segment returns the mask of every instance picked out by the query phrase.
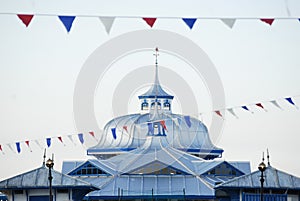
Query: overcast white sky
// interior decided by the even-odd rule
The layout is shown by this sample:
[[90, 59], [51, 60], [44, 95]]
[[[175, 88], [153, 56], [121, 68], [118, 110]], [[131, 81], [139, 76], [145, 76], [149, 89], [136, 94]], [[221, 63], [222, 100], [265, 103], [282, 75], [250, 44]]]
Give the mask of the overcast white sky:
[[[42, 163], [43, 151], [32, 142], [32, 153], [23, 143], [21, 154], [11, 152], [5, 144], [10, 143], [15, 148], [16, 141], [41, 139], [41, 145], [46, 137], [74, 134], [78, 133], [73, 117], [73, 96], [76, 80], [84, 63], [94, 50], [114, 37], [136, 30], [151, 30], [144, 21], [138, 18], [117, 18], [109, 36], [97, 16], [132, 16], [179, 17], [201, 17], [222, 18], [227, 17], [254, 18], [263, 17], [294, 18], [296, 19], [277, 19], [271, 26], [254, 19], [238, 19], [233, 28], [229, 28], [218, 19], [199, 19], [191, 30], [179, 19], [158, 19], [152, 29], [171, 31], [183, 35], [199, 45], [214, 64], [223, 83], [226, 99], [226, 105], [230, 107], [300, 95], [300, 57], [300, 22], [296, 18], [300, 18], [300, 4], [298, 0], [258, 1], [177, 1], [82, 1], [78, 0], [62, 1], [34, 1], [0, 0], [0, 13], [32, 13], [56, 15], [61, 14], [81, 15], [95, 17], [79, 17], [75, 19], [71, 32], [67, 33], [62, 24], [56, 16], [35, 16], [27, 29], [14, 14], [0, 14], [0, 101], [0, 142], [5, 153], [0, 155], [0, 180], [37, 167]], [[300, 164], [297, 158], [299, 152], [300, 112], [283, 100], [278, 100], [283, 110], [266, 103], [267, 113], [253, 107], [254, 115], [241, 110], [236, 110], [239, 120], [227, 114], [224, 127], [219, 139], [214, 142], [224, 150], [223, 159], [234, 160], [251, 161], [253, 171], [261, 159], [261, 152], [269, 148], [271, 155], [271, 165], [300, 177]], [[55, 154], [55, 169], [60, 170], [62, 160], [83, 160], [87, 158], [85, 148], [76, 142], [76, 146], [64, 137], [66, 147], [56, 140], [47, 152]], [[95, 112], [100, 125], [112, 118], [110, 97], [103, 97], [104, 106], [95, 102]], [[112, 70], [105, 78], [117, 82], [123, 77], [114, 75]], [[127, 60], [135, 66], [142, 61], [130, 54]], [[102, 86], [105, 94], [110, 95], [111, 88]], [[87, 145], [93, 144], [93, 138], [87, 138]], [[208, 99], [196, 93], [196, 99]], [[293, 99], [300, 107], [300, 97]], [[204, 117], [204, 123], [209, 124], [209, 118]], [[210, 107], [206, 102], [201, 108]], [[153, 64], [153, 60], [149, 60], [147, 65]], [[182, 77], [188, 80], [188, 73]], [[95, 94], [96, 100], [99, 100], [99, 95]], [[135, 109], [131, 105], [130, 112]], [[197, 89], [197, 85], [190, 88]], [[143, 65], [148, 62], [143, 60]]]

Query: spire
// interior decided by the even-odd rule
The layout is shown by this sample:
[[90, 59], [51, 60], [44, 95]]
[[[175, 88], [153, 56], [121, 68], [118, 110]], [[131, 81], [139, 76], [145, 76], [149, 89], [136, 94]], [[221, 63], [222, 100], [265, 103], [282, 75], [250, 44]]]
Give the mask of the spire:
[[43, 166], [45, 166], [46, 154], [46, 148], [44, 149], [43, 162]]
[[269, 152], [267, 148], [267, 163], [269, 167], [270, 165], [270, 161]]
[[155, 53], [153, 54], [155, 57], [155, 73], [154, 82], [150, 89], [145, 93], [139, 96], [139, 99], [153, 98], [158, 99], [162, 98], [169, 99], [173, 99], [173, 96], [170, 95], [163, 90], [159, 82], [158, 71], [158, 62], [159, 50], [156, 46], [155, 51]]

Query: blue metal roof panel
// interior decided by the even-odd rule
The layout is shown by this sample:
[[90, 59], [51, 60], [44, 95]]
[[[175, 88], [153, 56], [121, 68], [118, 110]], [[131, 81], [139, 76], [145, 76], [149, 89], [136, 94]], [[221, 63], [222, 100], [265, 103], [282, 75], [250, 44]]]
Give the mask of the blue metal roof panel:
[[248, 161], [229, 161], [227, 162], [236, 168], [241, 171], [245, 174], [247, 174], [251, 173], [251, 171], [250, 162]]
[[[281, 171], [270, 166], [265, 170], [264, 174], [265, 178], [264, 188], [274, 188], [281, 189], [279, 188], [290, 189], [300, 189], [300, 178], [294, 176]], [[260, 171], [256, 171], [246, 175], [244, 175], [220, 185], [217, 186], [217, 188], [245, 188], [243, 187], [252, 188], [260, 188], [260, 181], [259, 179], [261, 174]]]

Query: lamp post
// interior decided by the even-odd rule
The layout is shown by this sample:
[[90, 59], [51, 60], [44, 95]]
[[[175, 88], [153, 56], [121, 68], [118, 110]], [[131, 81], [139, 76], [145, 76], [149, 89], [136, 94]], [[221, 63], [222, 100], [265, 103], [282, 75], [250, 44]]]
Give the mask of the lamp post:
[[54, 165], [54, 161], [53, 160], [49, 158], [46, 162], [46, 165], [49, 169], [49, 178], [48, 176], [49, 182], [49, 201], [53, 201], [52, 190], [52, 178], [53, 180], [51, 169], [52, 169]]
[[264, 171], [266, 170], [266, 166], [263, 161], [259, 164], [258, 168], [261, 173], [260, 180], [261, 185], [260, 194], [260, 201], [263, 201], [263, 190], [264, 176]]

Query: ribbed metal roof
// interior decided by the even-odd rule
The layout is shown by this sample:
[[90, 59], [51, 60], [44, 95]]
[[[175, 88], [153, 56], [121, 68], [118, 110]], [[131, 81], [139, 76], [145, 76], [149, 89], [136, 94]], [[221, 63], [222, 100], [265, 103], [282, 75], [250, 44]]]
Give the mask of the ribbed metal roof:
[[[2, 181], [0, 183], [0, 191], [1, 189], [5, 190], [10, 189], [36, 189], [49, 188], [49, 182], [48, 178], [49, 174], [49, 169], [44, 166], [41, 167], [22, 174], [16, 176]], [[90, 184], [86, 182], [69, 176], [61, 173], [54, 170], [52, 170], [52, 174], [53, 178], [52, 183], [53, 188], [75, 188], [95, 190], [99, 188]]]
[[[279, 189], [295, 189], [299, 190], [300, 188], [300, 178], [297, 177], [276, 169], [270, 166], [268, 166], [265, 171], [264, 174], [265, 178], [264, 184], [264, 188]], [[260, 183], [260, 179], [261, 173], [258, 169], [257, 171], [251, 173], [234, 179], [219, 185], [216, 188], [220, 189], [225, 188], [260, 188], [261, 184]]]

